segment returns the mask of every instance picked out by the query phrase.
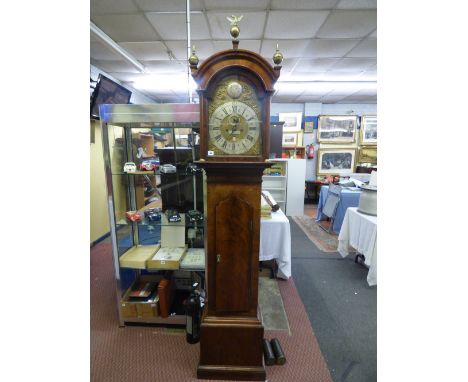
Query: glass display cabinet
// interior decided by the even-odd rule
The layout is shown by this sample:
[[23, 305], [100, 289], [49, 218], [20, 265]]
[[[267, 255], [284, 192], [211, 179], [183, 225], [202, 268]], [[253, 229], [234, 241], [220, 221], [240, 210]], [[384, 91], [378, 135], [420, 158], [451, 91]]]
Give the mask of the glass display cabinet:
[[119, 308], [119, 322], [122, 327], [127, 322], [185, 325], [186, 320], [182, 303], [188, 295], [192, 284], [197, 281], [203, 287], [204, 277], [204, 187], [203, 172], [192, 163], [199, 159], [199, 104], [150, 104], [146, 105], [100, 105], [100, 114], [103, 139], [103, 147], [113, 261], [117, 283], [117, 300]]

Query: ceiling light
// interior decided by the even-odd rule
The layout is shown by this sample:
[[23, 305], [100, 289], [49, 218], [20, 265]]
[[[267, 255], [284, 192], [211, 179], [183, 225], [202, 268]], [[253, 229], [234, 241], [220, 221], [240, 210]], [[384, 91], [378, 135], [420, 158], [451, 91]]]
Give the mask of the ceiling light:
[[360, 90], [372, 90], [377, 89], [377, 82], [361, 82], [357, 81], [351, 82], [334, 82], [330, 81], [300, 82], [277, 82], [275, 85], [275, 89], [281, 94], [300, 94], [306, 91], [314, 90], [324, 92], [337, 91], [356, 92]]
[[137, 60], [129, 53], [121, 47], [105, 33], [92, 22], [90, 22], [90, 29], [98, 38], [109, 46], [113, 50], [119, 54], [127, 61], [138, 69], [142, 73], [146, 72], [145, 66], [143, 65]]
[[[173, 75], [149, 75], [142, 78], [136, 79], [133, 83], [133, 87], [140, 90], [144, 90], [163, 93], [174, 92], [176, 93], [187, 92], [188, 88], [187, 79], [187, 75], [183, 74], [177, 74]], [[190, 89], [194, 91], [198, 88], [195, 82], [191, 76], [190, 79]]]

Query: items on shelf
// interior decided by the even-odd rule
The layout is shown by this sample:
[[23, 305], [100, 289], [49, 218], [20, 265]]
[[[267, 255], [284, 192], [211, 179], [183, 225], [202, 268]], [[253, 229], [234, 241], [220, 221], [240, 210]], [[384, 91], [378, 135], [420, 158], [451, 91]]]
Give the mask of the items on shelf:
[[185, 236], [186, 232], [185, 221], [185, 214], [180, 214], [181, 220], [178, 222], [170, 223], [165, 213], [164, 215], [163, 213], [161, 223], [161, 247], [177, 248], [178, 247], [185, 247], [185, 242], [186, 238]]
[[135, 173], [137, 168], [135, 163], [133, 162], [127, 162], [124, 164], [123, 171], [127, 173]]
[[155, 158], [145, 158], [147, 159], [143, 160], [139, 166], [139, 169], [142, 171], [153, 171], [158, 168], [159, 164], [159, 159]]
[[161, 208], [150, 208], [144, 211], [144, 213], [145, 217], [151, 222], [157, 221], [161, 221]]
[[126, 213], [126, 217], [133, 222], [140, 221], [141, 219], [141, 215], [136, 211], [127, 211]]
[[203, 215], [200, 211], [194, 210], [189, 210], [187, 214], [188, 221], [191, 223], [196, 223], [203, 222]]
[[282, 164], [280, 163], [274, 163], [271, 167], [264, 170], [264, 175], [273, 176], [284, 176], [284, 168]]
[[139, 245], [131, 248], [121, 256], [119, 258], [119, 262], [121, 267], [125, 268], [142, 269], [146, 269], [147, 265], [147, 261], [150, 260], [159, 249], [161, 245], [157, 244], [155, 245]]
[[160, 277], [149, 276], [144, 276], [136, 280], [127, 290], [123, 296], [120, 305], [122, 316], [126, 318], [150, 318], [159, 316], [159, 299], [157, 287]]
[[176, 173], [177, 169], [174, 165], [170, 164], [164, 164], [164, 165], [160, 167], [160, 172], [163, 173]]
[[157, 288], [158, 292], [159, 300], [159, 312], [161, 317], [166, 318], [169, 316], [172, 303], [174, 299], [175, 293], [175, 283], [174, 279], [170, 273], [164, 277], [159, 283]]
[[155, 292], [157, 283], [153, 282], [140, 281], [135, 285], [133, 286], [129, 294], [129, 300], [132, 301], [139, 301], [146, 300]]
[[180, 269], [190, 269], [205, 270], [205, 250], [202, 248], [189, 248], [186, 253], [186, 254], [182, 259], [180, 263]]
[[167, 209], [166, 212], [167, 219], [169, 223], [174, 223], [179, 222], [181, 221], [181, 217], [177, 210], [173, 209]]
[[147, 269], [169, 269], [173, 270], [175, 269], [179, 269], [181, 260], [186, 253], [187, 247], [161, 247], [152, 258], [147, 261]]

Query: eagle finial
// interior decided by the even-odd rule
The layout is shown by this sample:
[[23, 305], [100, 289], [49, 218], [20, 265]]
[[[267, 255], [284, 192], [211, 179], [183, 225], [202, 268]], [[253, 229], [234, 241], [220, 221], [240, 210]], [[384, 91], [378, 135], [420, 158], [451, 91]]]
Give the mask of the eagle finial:
[[238, 35], [239, 37], [240, 29], [238, 23], [242, 20], [243, 16], [244, 15], [238, 16], [233, 15], [230, 17], [226, 17], [228, 21], [230, 21], [231, 28], [230, 29], [230, 33], [234, 40], [237, 40]]

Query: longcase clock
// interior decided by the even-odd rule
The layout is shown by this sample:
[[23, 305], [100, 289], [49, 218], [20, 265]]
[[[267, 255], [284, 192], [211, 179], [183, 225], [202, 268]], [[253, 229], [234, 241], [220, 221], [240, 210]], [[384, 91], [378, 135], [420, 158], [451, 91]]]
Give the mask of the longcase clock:
[[259, 54], [238, 48], [238, 24], [241, 17], [231, 19], [231, 34], [234, 38], [233, 48], [214, 54], [197, 67], [198, 61], [194, 52], [190, 60], [192, 75], [197, 83], [200, 102], [200, 160], [198, 164], [205, 170], [207, 179], [206, 227], [205, 234], [207, 299], [201, 325], [200, 358], [197, 373], [198, 378], [246, 380], [265, 380], [266, 375], [263, 360], [262, 342], [264, 331], [258, 312], [258, 279], [261, 183], [264, 169], [268, 166], [270, 101], [281, 67], [272, 65]]

